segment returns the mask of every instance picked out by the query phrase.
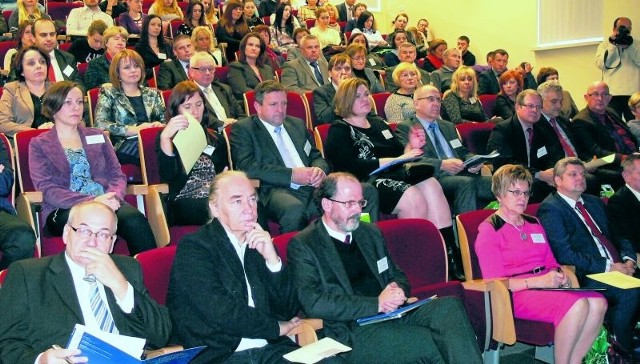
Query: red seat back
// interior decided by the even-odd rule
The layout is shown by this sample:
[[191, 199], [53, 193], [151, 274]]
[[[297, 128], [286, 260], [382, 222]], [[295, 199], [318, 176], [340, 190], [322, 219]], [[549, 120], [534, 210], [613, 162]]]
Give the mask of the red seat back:
[[71, 10], [75, 8], [83, 7], [85, 3], [81, 2], [48, 2], [48, 6], [47, 13], [51, 18], [51, 20], [57, 20], [65, 22]]
[[33, 192], [35, 189], [29, 171], [29, 144], [32, 139], [43, 133], [49, 131], [45, 129], [34, 129], [30, 130], [21, 131], [15, 134], [14, 139], [16, 150], [15, 150], [17, 158], [18, 168], [17, 168], [20, 191], [25, 192]]
[[159, 172], [158, 162], [156, 154], [156, 140], [157, 136], [165, 127], [155, 127], [153, 128], [149, 128], [143, 129], [138, 132], [140, 146], [139, 147], [142, 171], [142, 182], [147, 185], [152, 185], [161, 183]]
[[12, 186], [11, 191], [7, 197], [9, 203], [13, 206], [15, 206], [15, 200], [14, 202], [15, 192], [15, 187], [16, 185], [15, 180], [15, 176], [16, 172], [14, 155], [12, 146], [8, 139], [4, 133], [0, 133], [0, 143], [4, 144], [9, 159], [10, 167], [13, 171], [14, 182]]
[[228, 79], [229, 67], [227, 66], [220, 66], [215, 69], [215, 80], [225, 84], [228, 84]]
[[478, 279], [482, 279], [478, 258], [475, 252], [475, 243], [478, 233], [478, 226], [492, 214], [496, 211], [495, 210], [485, 209], [458, 214], [457, 219], [462, 226], [462, 230], [458, 226], [458, 234], [460, 235], [461, 249], [464, 261], [464, 255], [468, 254], [462, 246], [463, 240], [462, 235], [466, 236], [466, 240], [468, 243], [468, 248], [469, 260], [471, 264], [470, 271], [469, 273], [465, 268], [465, 275], [467, 280]]
[[273, 242], [282, 261], [286, 266], [287, 262], [287, 248], [290, 241], [298, 232], [291, 232], [280, 235], [273, 237]]
[[5, 56], [9, 49], [13, 49], [17, 47], [17, 42], [12, 40], [8, 40], [10, 41], [4, 41], [0, 42], [0, 60], [4, 61]]
[[471, 152], [477, 154], [486, 154], [492, 151], [486, 150], [489, 138], [495, 124], [489, 122], [481, 123], [472, 122], [468, 123], [457, 124], [456, 128], [461, 138], [463, 145]]
[[494, 112], [493, 112], [497, 96], [497, 95], [488, 94], [484, 94], [478, 96], [486, 116], [490, 118], [494, 116]]
[[90, 121], [89, 126], [93, 127], [94, 125], [95, 116], [97, 103], [100, 89], [101, 88], [97, 87], [87, 91], [87, 95], [89, 111], [89, 115]]
[[166, 298], [169, 284], [171, 269], [176, 252], [177, 246], [168, 246], [166, 247], [153, 249], [137, 254], [135, 257], [140, 263], [142, 270], [144, 284], [149, 292], [150, 296], [157, 302], [163, 306], [166, 302]]
[[[391, 93], [387, 92], [383, 92], [381, 93], [373, 94], [371, 95], [374, 101], [376, 112], [378, 116], [385, 120], [387, 120], [387, 118], [384, 109], [387, 100], [391, 94]], [[393, 122], [399, 122], [403, 120], [401, 120], [393, 120]]]

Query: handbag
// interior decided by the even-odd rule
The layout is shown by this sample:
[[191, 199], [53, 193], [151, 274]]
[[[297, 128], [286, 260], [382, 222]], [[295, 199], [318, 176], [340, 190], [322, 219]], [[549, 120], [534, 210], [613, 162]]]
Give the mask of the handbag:
[[627, 351], [622, 348], [618, 342], [615, 334], [608, 323], [605, 321], [591, 348], [587, 353], [583, 361], [584, 364], [630, 364], [634, 362], [631, 356]]

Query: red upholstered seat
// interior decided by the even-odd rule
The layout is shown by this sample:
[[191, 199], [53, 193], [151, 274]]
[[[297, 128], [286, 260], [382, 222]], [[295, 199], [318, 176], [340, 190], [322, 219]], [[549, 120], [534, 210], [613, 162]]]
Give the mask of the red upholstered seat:
[[471, 152], [477, 154], [486, 154], [492, 152], [486, 150], [487, 145], [491, 132], [496, 124], [489, 122], [482, 123], [472, 122], [455, 125], [463, 144]]
[[171, 269], [177, 248], [176, 246], [168, 246], [166, 247], [153, 249], [137, 254], [135, 257], [140, 263], [142, 270], [144, 284], [149, 292], [150, 296], [161, 305], [165, 305], [169, 282]]
[[[385, 120], [387, 120], [386, 114], [384, 110], [384, 106], [385, 106], [387, 100], [391, 94], [392, 93], [386, 92], [380, 92], [382, 93], [373, 94], [371, 95], [374, 101], [375, 112], [376, 112], [378, 116]], [[389, 122], [400, 122], [403, 120], [393, 120]]]
[[496, 102], [497, 95], [488, 94], [484, 94], [478, 96], [486, 116], [491, 119], [494, 115], [494, 114], [493, 110]]

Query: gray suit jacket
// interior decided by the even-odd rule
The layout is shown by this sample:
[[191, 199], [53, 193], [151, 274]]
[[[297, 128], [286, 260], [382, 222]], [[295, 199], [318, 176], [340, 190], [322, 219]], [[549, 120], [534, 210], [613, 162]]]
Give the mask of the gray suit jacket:
[[170, 60], [161, 64], [159, 70], [157, 77], [157, 85], [159, 89], [164, 90], [171, 89], [178, 83], [189, 79], [182, 65], [179, 60]]
[[[313, 71], [304, 58], [299, 58], [294, 60], [286, 62], [283, 67], [281, 83], [284, 85], [287, 90], [296, 92], [300, 94], [314, 90], [321, 85], [316, 79]], [[324, 84], [330, 83], [328, 65], [325, 59], [321, 56], [318, 62], [319, 67], [324, 79]]]
[[[0, 293], [0, 305], [4, 308], [0, 312], [0, 356], [4, 363], [21, 364], [32, 364], [39, 353], [45, 351], [55, 344], [65, 347], [73, 328], [76, 323], [84, 324], [84, 320], [78, 300], [70, 271], [64, 257], [65, 252], [57, 255], [34, 259], [22, 260], [12, 265]], [[134, 308], [130, 314], [124, 313], [117, 304], [113, 292], [105, 286], [108, 305], [120, 334], [146, 338], [149, 346], [158, 348], [166, 345], [171, 329], [171, 325], [167, 309], [154, 301], [149, 295], [143, 283], [140, 265], [132, 258], [123, 256], [111, 255], [113, 261], [134, 289]]]
[[[441, 132], [455, 155], [455, 157], [464, 161], [473, 155], [463, 145], [459, 138], [454, 124], [448, 121], [438, 119], [436, 121]], [[434, 175], [437, 179], [444, 172], [440, 170], [442, 161], [438, 156], [435, 147], [427, 135], [425, 146], [422, 149], [424, 153], [423, 156], [422, 161], [434, 166]], [[422, 127], [422, 126], [417, 118], [413, 117], [412, 119], [404, 121], [397, 125], [396, 135], [404, 146], [408, 142], [408, 137], [410, 129], [416, 124]]]

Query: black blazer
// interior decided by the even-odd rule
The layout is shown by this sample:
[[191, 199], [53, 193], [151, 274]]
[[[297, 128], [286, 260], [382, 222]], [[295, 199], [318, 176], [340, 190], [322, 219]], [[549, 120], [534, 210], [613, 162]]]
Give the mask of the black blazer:
[[[11, 265], [0, 294], [0, 304], [4, 309], [0, 311], [0, 356], [4, 363], [21, 364], [33, 364], [37, 356], [55, 344], [65, 347], [76, 323], [85, 324], [77, 297], [72, 277], [63, 252], [54, 256], [19, 261]], [[117, 328], [120, 334], [146, 338], [148, 346], [156, 348], [166, 345], [171, 329], [171, 325], [167, 309], [154, 301], [149, 295], [143, 283], [141, 269], [139, 263], [131, 257], [112, 255], [113, 261], [134, 289], [134, 307], [130, 315], [122, 312], [111, 289], [105, 287], [108, 304]]]
[[160, 66], [159, 71], [157, 75], [157, 85], [159, 89], [164, 90], [171, 89], [178, 83], [189, 79], [189, 78], [182, 65], [179, 60], [172, 60], [167, 62], [163, 62]]
[[[600, 158], [615, 153], [617, 157], [613, 165], [618, 168], [622, 158], [622, 154], [616, 152], [615, 142], [610, 133], [597, 119], [597, 116], [586, 107], [573, 118], [572, 123], [573, 131], [577, 140], [577, 148], [580, 159], [585, 160], [591, 160], [594, 155]], [[614, 110], [609, 108], [604, 112], [608, 115], [620, 126], [625, 130], [635, 144], [634, 150], [637, 151], [638, 147], [637, 141], [628, 127], [618, 116]]]
[[[550, 123], [543, 114], [538, 122], [538, 123], [545, 131], [545, 133], [549, 147], [549, 153], [554, 164], [559, 160], [565, 157], [565, 153], [554, 129]], [[556, 121], [559, 127], [567, 136], [572, 146], [577, 150], [577, 140], [573, 132], [572, 126], [569, 120], [561, 116], [556, 117]]]
[[[192, 363], [215, 363], [222, 362], [232, 355], [243, 337], [265, 339], [272, 341], [290, 339], [279, 336], [279, 320], [289, 320], [296, 314], [299, 306], [288, 274], [287, 267], [283, 266], [281, 271], [273, 273], [267, 268], [264, 258], [254, 249], [247, 249], [244, 256], [244, 268], [236, 252], [223, 227], [217, 219], [186, 236], [179, 243], [171, 273], [167, 302], [174, 328], [174, 334], [183, 346], [188, 347], [207, 345], [206, 349], [194, 359]], [[250, 284], [255, 308], [248, 307], [248, 293], [245, 275]]]
[[622, 246], [626, 244], [631, 244], [636, 252], [640, 252], [640, 214], [637, 213], [640, 211], [640, 202], [630, 189], [626, 186], [622, 186], [613, 196], [609, 198], [606, 209], [614, 242], [617, 246]]
[[[357, 296], [354, 292], [346, 272], [333, 242], [320, 218], [294, 237], [288, 247], [288, 262], [299, 299], [306, 316], [323, 319], [324, 335], [347, 345], [352, 345], [353, 331], [356, 327], [355, 319], [378, 313], [378, 297]], [[373, 274], [379, 282], [381, 292], [390, 282], [396, 282], [404, 291], [406, 296], [410, 296], [410, 285], [405, 275], [391, 259], [380, 230], [373, 224], [361, 223], [352, 235]], [[388, 269], [379, 272], [377, 261], [387, 257]]]
[[491, 133], [487, 146], [488, 151], [497, 150], [501, 155], [493, 160], [493, 164], [496, 169], [506, 164], [520, 164], [528, 168], [532, 174], [541, 170], [545, 170], [554, 166], [554, 161], [549, 153], [551, 149], [548, 143], [545, 129], [536, 122], [533, 126], [534, 135], [530, 153], [531, 163], [528, 163], [525, 133], [516, 114], [514, 116], [497, 124]]
[[515, 113], [515, 102], [507, 96], [502, 94], [498, 94], [494, 106], [493, 111], [493, 115], [506, 119], [512, 117]]
[[244, 93], [248, 91], [253, 91], [258, 84], [263, 81], [276, 79], [273, 69], [268, 64], [257, 68], [259, 68], [261, 80], [257, 76], [254, 71], [247, 63], [236, 62], [229, 63], [228, 84], [231, 88], [236, 99], [240, 102], [242, 102]]
[[[347, 7], [345, 3], [343, 2], [337, 5], [336, 6], [336, 7], [338, 11], [338, 17], [339, 17], [338, 21], [343, 22], [349, 21], [351, 19], [347, 19]], [[355, 3], [354, 5], [354, 11], [355, 9]]]
[[478, 95], [487, 94], [498, 94], [500, 91], [500, 86], [497, 78], [494, 73], [491, 67], [489, 70], [482, 72], [478, 75], [479, 80], [478, 89]]

